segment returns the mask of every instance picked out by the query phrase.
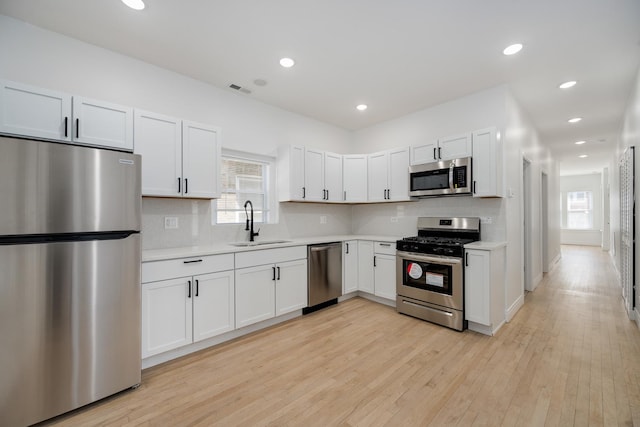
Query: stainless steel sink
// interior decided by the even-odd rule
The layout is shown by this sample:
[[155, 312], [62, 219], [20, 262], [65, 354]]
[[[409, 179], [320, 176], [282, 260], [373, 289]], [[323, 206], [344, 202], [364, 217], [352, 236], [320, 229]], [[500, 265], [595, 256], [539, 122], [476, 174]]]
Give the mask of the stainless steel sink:
[[228, 243], [232, 246], [241, 247], [247, 247], [265, 245], [278, 244], [283, 243], [287, 243], [290, 241], [286, 240], [266, 240], [262, 241], [255, 241], [251, 242], [247, 241], [240, 242], [236, 242]]

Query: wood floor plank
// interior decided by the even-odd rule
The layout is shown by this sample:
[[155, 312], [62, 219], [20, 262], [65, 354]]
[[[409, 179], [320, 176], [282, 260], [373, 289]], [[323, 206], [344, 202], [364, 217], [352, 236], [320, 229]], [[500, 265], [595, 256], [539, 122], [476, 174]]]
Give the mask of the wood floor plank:
[[136, 390], [125, 392], [44, 423], [59, 426], [465, 426], [640, 426], [640, 329], [626, 316], [617, 280], [609, 255], [596, 248], [566, 246], [562, 250], [562, 260], [525, 299], [525, 306], [492, 338], [469, 331], [461, 333], [396, 313], [393, 309], [357, 297], [334, 306], [143, 371], [143, 384]]

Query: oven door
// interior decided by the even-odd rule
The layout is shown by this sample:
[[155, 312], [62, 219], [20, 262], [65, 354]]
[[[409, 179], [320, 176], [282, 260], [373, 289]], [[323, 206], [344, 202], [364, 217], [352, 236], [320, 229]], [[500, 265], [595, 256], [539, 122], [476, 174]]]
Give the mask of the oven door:
[[423, 197], [443, 195], [455, 195], [471, 193], [471, 158], [461, 158], [457, 159], [437, 162], [428, 164], [410, 166], [409, 172], [410, 178], [410, 196], [415, 197]]
[[464, 310], [462, 258], [436, 256], [398, 251], [396, 271], [397, 277], [397, 291], [399, 295], [461, 311]]

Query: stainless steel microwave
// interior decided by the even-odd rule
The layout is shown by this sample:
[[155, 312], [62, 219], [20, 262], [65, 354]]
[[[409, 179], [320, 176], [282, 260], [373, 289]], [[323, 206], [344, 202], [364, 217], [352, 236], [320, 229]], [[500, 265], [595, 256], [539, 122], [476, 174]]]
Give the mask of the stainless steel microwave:
[[409, 170], [410, 180], [410, 197], [428, 197], [446, 195], [458, 195], [471, 194], [472, 190], [472, 161], [471, 157], [446, 160], [432, 163], [410, 166]]

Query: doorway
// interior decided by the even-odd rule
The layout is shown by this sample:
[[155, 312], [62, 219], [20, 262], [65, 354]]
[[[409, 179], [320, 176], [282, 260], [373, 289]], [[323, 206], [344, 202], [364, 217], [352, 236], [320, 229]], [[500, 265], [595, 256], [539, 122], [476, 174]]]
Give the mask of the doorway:
[[522, 192], [523, 202], [523, 213], [522, 217], [523, 225], [523, 267], [524, 287], [526, 291], [533, 291], [531, 275], [531, 242], [531, 185], [531, 162], [523, 156], [523, 188]]
[[549, 269], [549, 252], [548, 237], [549, 233], [548, 228], [548, 174], [542, 171], [541, 176], [541, 240], [542, 262], [542, 269], [543, 273], [548, 273]]

